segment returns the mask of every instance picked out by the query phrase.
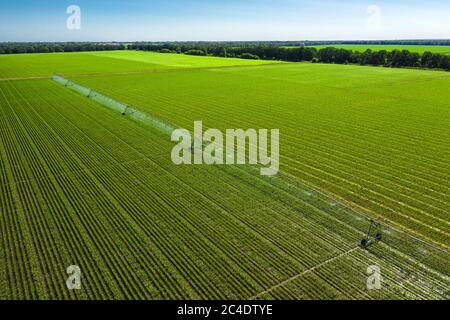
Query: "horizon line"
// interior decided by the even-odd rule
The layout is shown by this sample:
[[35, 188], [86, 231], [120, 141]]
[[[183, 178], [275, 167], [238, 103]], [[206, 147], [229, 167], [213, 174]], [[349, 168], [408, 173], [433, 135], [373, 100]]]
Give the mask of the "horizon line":
[[175, 43], [198, 42], [214, 43], [239, 42], [358, 42], [365, 41], [369, 42], [388, 41], [450, 41], [450, 38], [417, 38], [413, 39], [409, 38], [401, 38], [397, 39], [356, 39], [349, 40], [344, 39], [332, 40], [140, 40], [136, 41], [118, 40], [113, 40], [109, 41], [105, 40], [101, 40], [97, 41], [93, 40], [67, 41], [51, 41], [47, 40], [37, 41], [0, 41], [0, 44], [7, 43], [137, 43], [142, 42], [153, 43], [170, 42]]

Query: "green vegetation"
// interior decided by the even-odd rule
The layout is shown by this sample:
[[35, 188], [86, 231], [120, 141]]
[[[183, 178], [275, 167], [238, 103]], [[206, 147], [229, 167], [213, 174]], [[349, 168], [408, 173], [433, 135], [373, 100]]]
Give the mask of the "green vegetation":
[[184, 53], [187, 55], [202, 56], [206, 56], [207, 54], [202, 50], [198, 50], [192, 49], [194, 50], [189, 50]]
[[89, 53], [60, 53], [46, 54], [0, 55], [0, 78], [23, 77], [50, 76], [54, 73], [71, 74], [80, 74], [104, 72], [125, 72], [152, 69], [166, 68], [156, 63], [137, 61], [130, 59], [114, 58], [115, 52], [108, 52], [109, 57], [103, 56], [99, 56]]
[[222, 57], [231, 57], [249, 59], [260, 59], [264, 60], [298, 62], [304, 61], [343, 64], [352, 64], [380, 66], [398, 68], [419, 68], [438, 69], [450, 71], [450, 55], [430, 52], [427, 51], [422, 54], [405, 50], [395, 50], [389, 51], [385, 50], [375, 51], [368, 49], [362, 52], [341, 48], [336, 48], [330, 45], [319, 49], [312, 47], [301, 46], [297, 47], [269, 46], [265, 45], [253, 46], [246, 46], [230, 47], [226, 45], [191, 44], [181, 46], [175, 43], [169, 43], [165, 44], [140, 44], [132, 45], [128, 48], [131, 49], [154, 52], [173, 51], [190, 55], [206, 55]]
[[399, 50], [407, 50], [411, 52], [422, 54], [425, 52], [430, 52], [438, 54], [443, 54], [450, 55], [450, 46], [438, 46], [416, 45], [362, 45], [364, 44], [359, 45], [343, 44], [344, 45], [335, 44], [331, 45], [312, 46], [317, 49], [322, 49], [328, 47], [332, 47], [336, 48], [349, 50], [363, 52], [369, 49], [375, 51], [379, 51], [384, 50], [388, 51]]
[[15, 43], [7, 42], [9, 43], [0, 42], [0, 54], [11, 54], [38, 53], [71, 52], [101, 51], [121, 50], [125, 50], [126, 48], [125, 44], [111, 43], [65, 43], [46, 43], [42, 42], [34, 43]]
[[259, 58], [259, 56], [252, 54], [248, 53], [244, 53], [240, 55], [239, 58], [244, 59], [249, 59], [258, 60]]
[[64, 53], [42, 54], [32, 54], [0, 55], [0, 78], [31, 77], [37, 77], [41, 76], [48, 77], [55, 73], [62, 74], [81, 74], [131, 72], [150, 70], [158, 70], [172, 68], [193, 68], [248, 65], [254, 65], [268, 63], [263, 61], [254, 61], [238, 59], [223, 59], [215, 57], [200, 57], [172, 54], [166, 54], [151, 52], [123, 51], [108, 51], [106, 52]]
[[449, 173], [450, 154], [444, 150], [450, 142], [448, 131], [450, 112], [448, 107], [450, 78], [446, 72], [405, 70], [316, 64], [288, 64], [280, 66], [267, 66], [259, 68], [229, 69], [188, 72], [174, 76], [168, 73], [134, 75], [110, 78], [80, 78], [76, 81], [183, 127], [191, 127], [194, 120], [203, 120], [205, 126], [215, 128], [281, 128], [281, 161], [282, 169], [377, 216], [382, 216], [392, 223], [412, 231], [421, 237], [448, 247], [449, 237], [448, 213], [450, 184]]
[[167, 53], [166, 50], [173, 52], [171, 53], [182, 52], [194, 48], [206, 49], [206, 51], [214, 50], [218, 48], [223, 48], [258, 47], [262, 46], [269, 47], [283, 47], [290, 48], [302, 46], [337, 46], [348, 45], [352, 46], [379, 47], [393, 48], [401, 50], [406, 47], [415, 48], [433, 48], [440, 46], [450, 48], [450, 40], [397, 40], [395, 41], [233, 41], [207, 42], [209, 41], [193, 42], [137, 42], [133, 44], [116, 42], [112, 43], [99, 42], [93, 43], [80, 42], [52, 43], [39, 42], [15, 43], [11, 42], [5, 43], [0, 43], [0, 54], [42, 53], [65, 52], [109, 51], [116, 50], [126, 50], [131, 47], [148, 46], [146, 45], [159, 46], [172, 46], [173, 50], [163, 49], [163, 53]]
[[[69, 59], [53, 63], [63, 72], [77, 74], [93, 60], [89, 73], [128, 72], [143, 67], [142, 73], [71, 77], [75, 81], [173, 124], [192, 129], [193, 120], [203, 120], [205, 127], [226, 128], [279, 128], [281, 132], [281, 169], [285, 174], [275, 178], [264, 178], [249, 167], [219, 166], [174, 166], [169, 155], [173, 146], [168, 135], [157, 128], [137, 122], [51, 80], [0, 81], [0, 299], [371, 299], [449, 299], [449, 254], [388, 226], [404, 229], [410, 234], [448, 250], [449, 236], [448, 222], [450, 155], [446, 147], [449, 143], [448, 72], [315, 64], [295, 64], [263, 65], [258, 61], [123, 51], [73, 55], [85, 62], [72, 66]], [[16, 69], [0, 62], [0, 73], [18, 76], [26, 72], [20, 61], [30, 65], [29, 76], [53, 72], [52, 55], [16, 55]], [[365, 250], [357, 246], [369, 227], [369, 221], [350, 207], [384, 221], [383, 241]], [[82, 291], [68, 291], [66, 268], [74, 264], [80, 266], [82, 273]], [[383, 277], [383, 290], [367, 290], [367, 268], [372, 265], [380, 266]], [[160, 72], [145, 72], [148, 66], [160, 67]], [[229, 68], [237, 62], [257, 64]]]

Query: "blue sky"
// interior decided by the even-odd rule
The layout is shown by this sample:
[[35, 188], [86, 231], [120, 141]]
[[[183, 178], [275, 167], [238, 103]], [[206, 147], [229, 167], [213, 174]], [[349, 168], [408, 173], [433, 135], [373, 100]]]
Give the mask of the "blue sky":
[[[0, 0], [0, 41], [109, 41], [222, 40], [323, 40], [390, 39], [450, 38], [450, 1], [432, 0], [425, 1], [410, 0], [224, 0], [31, 0]], [[78, 5], [81, 10], [81, 30], [67, 30], [66, 21], [69, 16], [66, 12], [68, 5]]]

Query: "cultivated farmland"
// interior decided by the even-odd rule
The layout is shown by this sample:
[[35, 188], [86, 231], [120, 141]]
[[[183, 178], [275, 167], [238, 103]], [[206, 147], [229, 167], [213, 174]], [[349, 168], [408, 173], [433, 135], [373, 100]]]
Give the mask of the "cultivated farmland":
[[449, 74], [445, 72], [402, 70], [353, 66], [336, 66], [307, 64], [280, 65], [238, 69], [198, 71], [180, 74], [175, 78], [167, 73], [152, 75], [145, 74], [106, 78], [80, 78], [74, 80], [190, 130], [194, 120], [203, 120], [206, 127], [219, 128], [282, 128], [281, 163], [283, 170], [355, 206], [373, 216], [380, 217], [422, 238], [448, 248], [449, 240], [450, 174], [449, 131], [450, 115]]
[[219, 67], [249, 65], [255, 65], [271, 63], [266, 61], [245, 60], [239, 59], [226, 59], [211, 57], [184, 56], [173, 54], [146, 53], [134, 51], [109, 51], [110, 52], [65, 53], [0, 55], [0, 78], [43, 77], [48, 77], [56, 73], [65, 75], [70, 74], [120, 73], [143, 71], [158, 71], [164, 69], [196, 68], [201, 67]]
[[[174, 124], [192, 129], [193, 120], [203, 120], [205, 127], [226, 128], [279, 128], [281, 133], [281, 161], [283, 177], [263, 178], [249, 167], [174, 166], [169, 157], [173, 144], [166, 134], [151, 126], [133, 121], [49, 79], [0, 81], [0, 299], [424, 299], [448, 299], [450, 269], [448, 251], [450, 154], [447, 147], [449, 142], [448, 73], [423, 71], [312, 64], [249, 65], [231, 68], [238, 61], [216, 58], [208, 66], [208, 58], [149, 54], [148, 59], [163, 70], [149, 73], [145, 54], [137, 54], [112, 67], [109, 55], [124, 55], [114, 52], [88, 55], [101, 60], [88, 71], [84, 65], [72, 66], [70, 62], [53, 62], [60, 73], [111, 73], [123, 71], [143, 71], [139, 74], [72, 77], [76, 81]], [[363, 213], [383, 221], [383, 241], [366, 250], [358, 246], [370, 225]], [[77, 264], [83, 272], [83, 290], [69, 291], [66, 287], [66, 267]], [[383, 289], [370, 291], [366, 288], [367, 268], [377, 264], [383, 271]], [[46, 75], [52, 72], [43, 63], [29, 72], [0, 65], [0, 72], [9, 77]], [[61, 59], [64, 55], [47, 55], [45, 59]], [[28, 55], [22, 58], [40, 60], [39, 56]]]
[[407, 50], [411, 52], [419, 53], [421, 54], [425, 52], [430, 52], [438, 54], [443, 54], [450, 55], [450, 46], [436, 46], [414, 45], [344, 45], [339, 45], [331, 44], [333, 45], [328, 45], [314, 46], [315, 48], [320, 49], [328, 47], [333, 47], [362, 52], [367, 51], [365, 50], [370, 49], [373, 51], [379, 51], [384, 50], [388, 51], [399, 50]]

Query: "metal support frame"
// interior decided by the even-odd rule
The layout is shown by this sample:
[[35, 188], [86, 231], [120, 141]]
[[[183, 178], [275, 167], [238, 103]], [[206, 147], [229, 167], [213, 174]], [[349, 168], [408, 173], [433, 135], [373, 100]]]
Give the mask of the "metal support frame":
[[382, 240], [382, 235], [381, 224], [371, 219], [369, 229], [367, 234], [366, 237], [361, 240], [361, 247], [363, 248], [367, 248], [378, 242]]

